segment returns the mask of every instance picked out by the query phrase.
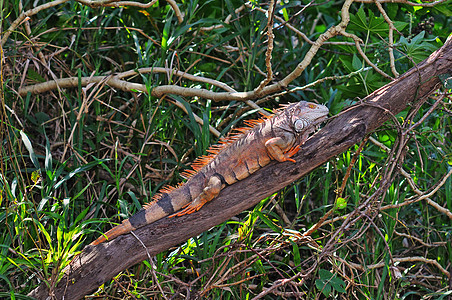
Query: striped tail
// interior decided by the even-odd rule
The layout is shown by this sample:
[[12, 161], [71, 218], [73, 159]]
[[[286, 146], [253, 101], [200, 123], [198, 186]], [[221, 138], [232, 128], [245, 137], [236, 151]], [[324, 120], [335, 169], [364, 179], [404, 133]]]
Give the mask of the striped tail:
[[97, 245], [104, 242], [109, 241], [119, 236], [130, 232], [134, 230], [135, 229], [131, 224], [128, 219], [123, 221], [120, 225], [116, 226], [105, 233], [97, 239], [90, 244], [91, 245]]

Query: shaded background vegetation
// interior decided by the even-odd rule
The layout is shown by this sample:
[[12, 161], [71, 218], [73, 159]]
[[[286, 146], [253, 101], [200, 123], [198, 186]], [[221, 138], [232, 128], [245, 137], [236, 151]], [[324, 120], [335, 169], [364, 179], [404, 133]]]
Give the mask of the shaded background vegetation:
[[[136, 212], [165, 184], [175, 184], [182, 180], [180, 173], [218, 139], [215, 129], [223, 136], [246, 119], [259, 117], [256, 106], [236, 101], [215, 102], [201, 97], [187, 97], [182, 95], [152, 96], [152, 90], [162, 84], [222, 91], [213, 84], [184, 79], [171, 73], [169, 68], [220, 81], [238, 91], [252, 91], [265, 79], [267, 40], [267, 3], [216, 1], [179, 1], [177, 5], [182, 14], [179, 18], [169, 3], [161, 1], [147, 8], [127, 7], [91, 7], [81, 2], [71, 1], [41, 11], [18, 26], [2, 44], [2, 72], [0, 208], [0, 296], [22, 297], [43, 282], [52, 287], [61, 275], [61, 271], [82, 248], [116, 223]], [[451, 169], [451, 99], [447, 85], [419, 108], [414, 104], [364, 141], [255, 207], [185, 243], [123, 272], [99, 289], [96, 294], [124, 298], [182, 296], [220, 298], [321, 298], [327, 296], [366, 299], [440, 299], [450, 293], [452, 188], [450, 178], [445, 180]], [[257, 99], [254, 103], [269, 110], [285, 103], [306, 100], [326, 104], [334, 115], [398, 76], [421, 61], [443, 44], [451, 29], [450, 1], [439, 1], [426, 6], [395, 3], [381, 3], [391, 23], [387, 22], [376, 4], [354, 2], [350, 9], [350, 23], [345, 30], [363, 40], [361, 47], [369, 59], [381, 72], [370, 66], [358, 52], [352, 39], [339, 35], [325, 43], [302, 74], [282, 92]], [[323, 1], [286, 1], [276, 4], [273, 32], [274, 40], [272, 55], [273, 82], [279, 81], [297, 67], [319, 35], [340, 22], [343, 2]], [[127, 81], [145, 84], [147, 92], [111, 88], [103, 82], [82, 86], [81, 78], [155, 67], [168, 68], [164, 73], [149, 72], [128, 76]], [[77, 77], [81, 80], [72, 88], [60, 88], [41, 93], [20, 95], [20, 88], [61, 78]], [[3, 34], [21, 13], [37, 5], [30, 1], [6, 1], [1, 8]], [[339, 228], [343, 219], [368, 197], [374, 197], [375, 211], [345, 230]], [[299, 237], [328, 212], [332, 212], [325, 224], [306, 238]], [[394, 62], [391, 67], [389, 26], [394, 26]], [[335, 242], [334, 252], [321, 253], [325, 244]], [[388, 182], [388, 188], [375, 194], [380, 186]]]

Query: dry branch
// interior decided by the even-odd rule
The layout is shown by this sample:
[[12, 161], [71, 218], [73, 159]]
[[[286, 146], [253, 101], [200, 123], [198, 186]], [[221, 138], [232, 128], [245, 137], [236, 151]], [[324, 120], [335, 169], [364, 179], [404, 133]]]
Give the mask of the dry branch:
[[[264, 87], [260, 86], [252, 91], [240, 92], [215, 92], [205, 89], [189, 88], [173, 85], [164, 85], [155, 87], [150, 94], [155, 97], [161, 97], [167, 94], [174, 94], [186, 97], [200, 97], [210, 99], [214, 101], [245, 101], [260, 98], [283, 90], [288, 87], [290, 83], [300, 76], [305, 69], [309, 66], [312, 60], [323, 44], [330, 39], [338, 35], [342, 35], [354, 39], [358, 51], [368, 64], [378, 72], [388, 78], [392, 78], [383, 72], [375, 65], [370, 60], [361, 49], [360, 44], [361, 40], [356, 36], [345, 31], [350, 19], [349, 9], [354, 0], [346, 0], [341, 9], [341, 22], [337, 25], [330, 28], [325, 32], [321, 34], [317, 40], [313, 43], [301, 62], [296, 67], [293, 71], [280, 81]], [[30, 92], [33, 94], [40, 93], [58, 88], [66, 88], [78, 86], [78, 78], [70, 78], [47, 82], [21, 88], [18, 93], [23, 96]], [[113, 87], [126, 91], [136, 90], [146, 92], [145, 84], [131, 83], [121, 80], [117, 76], [113, 76], [108, 79], [107, 84]], [[80, 83], [84, 86], [92, 82], [98, 82], [102, 80], [101, 76], [94, 76], [90, 78], [82, 78]], [[100, 0], [100, 2], [110, 3], [116, 0]], [[92, 0], [83, 0], [87, 2]], [[267, 69], [269, 64], [267, 60]], [[268, 54], [267, 58], [271, 58]]]
[[333, 120], [321, 131], [308, 141], [295, 157], [297, 163], [272, 163], [245, 179], [225, 188], [219, 196], [196, 213], [176, 218], [163, 219], [133, 232], [145, 245], [147, 250], [130, 234], [119, 237], [108, 243], [101, 244], [95, 247], [89, 245], [65, 270], [65, 274], [54, 290], [50, 292], [44, 283], [29, 295], [43, 300], [50, 295], [54, 295], [58, 299], [78, 299], [91, 292], [103, 283], [125, 269], [148, 258], [148, 255], [154, 255], [201, 233], [258, 203], [262, 199], [269, 196], [285, 186], [297, 180], [328, 160], [344, 151], [380, 126], [394, 115], [406, 108], [408, 103], [418, 103], [423, 101], [441, 85], [439, 75], [447, 73], [452, 69], [452, 37], [450, 37], [442, 48], [434, 53], [426, 60], [397, 79], [374, 92], [364, 99], [363, 103], [349, 108]]

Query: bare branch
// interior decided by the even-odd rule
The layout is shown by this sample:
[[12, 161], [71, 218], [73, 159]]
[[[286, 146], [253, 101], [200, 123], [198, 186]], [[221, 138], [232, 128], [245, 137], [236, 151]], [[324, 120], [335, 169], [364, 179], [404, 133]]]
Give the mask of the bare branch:
[[265, 62], [266, 67], [267, 71], [266, 77], [259, 85], [256, 90], [256, 93], [259, 94], [262, 90], [273, 78], [273, 74], [271, 62], [273, 47], [273, 42], [274, 38], [273, 29], [275, 9], [276, 3], [274, 0], [270, 0], [269, 7], [267, 13], [267, 46]]
[[[200, 31], [210, 31], [216, 29], [222, 28], [225, 26], [222, 24], [217, 24], [219, 25], [214, 25], [207, 27], [202, 27], [201, 26]], [[225, 24], [229, 24], [231, 20], [233, 15], [231, 14], [229, 14], [225, 19], [223, 23]], [[239, 8], [235, 9], [234, 13], [237, 14], [241, 12], [246, 6], [245, 5], [241, 5]]]
[[[439, 264], [437, 260], [430, 259], [423, 257], [401, 257], [399, 258], [395, 257], [394, 259], [393, 257], [393, 262], [401, 263], [408, 262], [421, 262], [434, 265], [435, 266], [446, 276], [450, 278], [450, 273]], [[359, 270], [364, 271], [368, 269], [373, 269], [385, 267], [388, 264], [385, 262], [381, 262], [376, 264], [368, 265], [367, 264], [364, 268], [362, 265], [351, 262], [347, 263]]]
[[380, 12], [387, 23], [388, 23], [389, 27], [388, 40], [389, 38], [389, 47], [388, 51], [389, 51], [390, 64], [391, 70], [395, 77], [396, 77], [400, 76], [395, 67], [395, 62], [393, 48], [394, 47], [393, 40], [393, 33], [396, 29], [393, 23], [388, 16], [385, 11], [381, 4], [378, 0], [375, 0], [375, 3]]
[[[406, 0], [376, 0], [380, 3], [397, 3], [406, 4], [412, 6], [431, 7], [432, 7], [450, 0], [439, 0], [431, 2], [425, 3], [421, 3], [408, 1]], [[355, 0], [356, 2], [361, 3], [374, 3], [375, 0]]]
[[[94, 8], [97, 7], [110, 7], [131, 6], [143, 8], [148, 8], [154, 5], [158, 0], [153, 0], [147, 3], [143, 3], [132, 1], [109, 0], [76, 0], [83, 4]], [[170, 5], [174, 11], [178, 20], [179, 24], [183, 22], [183, 18], [179, 8], [174, 0], [166, 0]]]
[[[310, 63], [317, 52], [325, 41], [339, 34], [345, 34], [344, 30], [349, 22], [349, 9], [354, 0], [346, 0], [341, 10], [342, 20], [339, 25], [331, 27], [325, 33], [321, 34], [315, 43], [310, 48], [305, 57], [291, 73], [279, 82], [266, 86], [261, 90], [256, 90], [248, 92], [236, 92], [218, 93], [203, 89], [186, 88], [177, 86], [167, 85], [158, 86], [152, 90], [152, 96], [161, 97], [165, 94], [174, 94], [189, 97], [201, 97], [218, 101], [244, 101], [256, 99], [285, 89], [291, 82], [301, 75], [301, 74]], [[30, 87], [25, 87], [20, 89], [20, 95], [26, 95], [27, 92], [38, 93], [56, 88], [57, 86], [64, 87], [76, 86], [73, 78], [59, 81], [60, 85], [55, 82], [43, 83]], [[146, 92], [145, 86], [135, 83], [129, 83], [114, 77], [107, 82], [107, 84], [125, 91], [136, 90]], [[87, 84], [86, 79], [82, 79], [82, 84]], [[101, 78], [93, 77], [93, 80], [102, 80]], [[374, 66], [371, 62], [370, 66]]]

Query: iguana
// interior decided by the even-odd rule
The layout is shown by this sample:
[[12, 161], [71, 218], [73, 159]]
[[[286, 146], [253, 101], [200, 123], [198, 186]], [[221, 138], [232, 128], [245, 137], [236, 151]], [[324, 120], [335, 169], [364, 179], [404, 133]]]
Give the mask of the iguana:
[[153, 201], [145, 205], [143, 209], [117, 226], [108, 231], [90, 245], [96, 245], [124, 234], [168, 216], [180, 216], [193, 213], [217, 196], [223, 188], [247, 177], [273, 160], [296, 162], [291, 157], [299, 151], [301, 146], [312, 132], [325, 120], [329, 112], [326, 106], [303, 101], [286, 105], [274, 111], [273, 115], [264, 117], [258, 120], [244, 121], [248, 127], [235, 129], [235, 133], [219, 140], [219, 144], [212, 146], [207, 150], [211, 155], [201, 156], [192, 163], [191, 169], [180, 174], [189, 180], [175, 187], [166, 187], [153, 197]]

